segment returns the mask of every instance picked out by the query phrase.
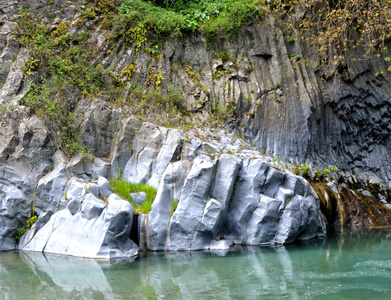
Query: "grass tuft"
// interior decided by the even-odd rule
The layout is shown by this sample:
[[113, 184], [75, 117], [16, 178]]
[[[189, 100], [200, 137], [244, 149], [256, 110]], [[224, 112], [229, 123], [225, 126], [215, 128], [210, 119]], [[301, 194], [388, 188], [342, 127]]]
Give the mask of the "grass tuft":
[[[157, 191], [155, 188], [148, 185], [144, 183], [140, 184], [128, 182], [122, 179], [111, 179], [110, 182], [113, 192], [123, 198], [127, 200], [131, 203], [134, 208], [134, 214], [148, 214], [151, 210], [152, 204], [155, 198]], [[137, 193], [139, 192], [144, 192], [146, 195], [146, 200], [143, 204], [135, 206], [131, 197], [130, 198], [130, 193]]]
[[178, 205], [179, 201], [179, 199], [175, 198], [172, 203], [171, 207], [170, 218], [170, 220], [175, 211]]

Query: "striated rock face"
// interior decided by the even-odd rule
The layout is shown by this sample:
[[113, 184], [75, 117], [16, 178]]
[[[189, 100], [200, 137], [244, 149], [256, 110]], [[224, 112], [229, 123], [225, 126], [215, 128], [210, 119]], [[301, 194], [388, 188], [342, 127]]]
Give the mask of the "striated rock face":
[[[291, 174], [278, 171], [271, 167], [271, 159], [264, 158], [257, 151], [245, 150], [239, 155], [234, 155], [217, 153], [215, 158], [207, 156], [202, 150], [204, 143], [199, 142], [196, 158], [170, 163], [163, 174], [151, 212], [146, 215], [139, 215], [139, 237], [141, 249], [152, 250], [185, 250], [226, 249], [233, 244], [254, 245], [276, 243], [290, 243], [297, 239], [309, 239], [325, 235], [326, 226], [319, 210], [319, 200], [315, 192], [304, 179]], [[219, 151], [224, 148], [223, 144], [216, 142], [211, 144]], [[171, 210], [174, 201], [178, 201], [175, 211]], [[184, 144], [183, 150], [187, 144], [197, 144], [195, 140]], [[165, 151], [163, 145], [160, 151]]]
[[[29, 55], [27, 49], [21, 48], [11, 31], [19, 9], [23, 7], [32, 8], [37, 15], [46, 14], [57, 21], [63, 20], [69, 22], [69, 32], [90, 29], [92, 42], [97, 46], [99, 54], [95, 61], [114, 74], [121, 74], [126, 66], [133, 65], [135, 69], [128, 86], [134, 85], [146, 90], [153, 88], [148, 73], [161, 74], [160, 91], [164, 94], [170, 90], [181, 91], [183, 106], [192, 113], [191, 119], [197, 122], [203, 122], [217, 104], [222, 110], [234, 107], [232, 119], [227, 124], [230, 129], [241, 129], [247, 139], [256, 145], [260, 152], [302, 162], [312, 162], [322, 168], [331, 165], [347, 171], [355, 171], [360, 178], [389, 185], [391, 179], [390, 138], [390, 115], [391, 76], [383, 57], [372, 57], [370, 61], [362, 59], [364, 50], [351, 48], [345, 64], [321, 69], [317, 63], [321, 60], [308, 45], [304, 44], [298, 33], [292, 31], [288, 41], [278, 21], [272, 18], [250, 24], [240, 29], [236, 39], [230, 42], [219, 36], [214, 39], [211, 52], [205, 48], [205, 38], [197, 31], [174, 40], [165, 40], [159, 43], [160, 56], [153, 56], [147, 51], [136, 51], [135, 47], [124, 46], [122, 38], [114, 46], [107, 43], [105, 30], [96, 30], [99, 23], [97, 19], [91, 20], [83, 27], [78, 27], [80, 1], [65, 2], [57, 0], [50, 5], [41, 1], [31, 0], [26, 1], [0, 1], [1, 20], [0, 41], [0, 104], [19, 100], [27, 90], [29, 79], [23, 79], [23, 66]], [[113, 150], [116, 132], [129, 130], [128, 124], [134, 125], [137, 121], [133, 118], [124, 121], [120, 127], [121, 109], [108, 107], [101, 98], [90, 107], [89, 100], [80, 101], [75, 109], [79, 116], [85, 118], [79, 123], [82, 138], [87, 148], [97, 155], [103, 157]], [[111, 176], [123, 171], [132, 151], [128, 149], [121, 158], [115, 155], [111, 158], [117, 161], [118, 167]], [[69, 86], [67, 100], [73, 102], [81, 95]], [[153, 149], [150, 144], [145, 151], [139, 153], [152, 159]], [[151, 118], [167, 121], [164, 114], [151, 112]], [[143, 166], [137, 166], [142, 180]], [[127, 170], [131, 179], [136, 175]], [[135, 166], [136, 162], [132, 162], [128, 167]], [[51, 31], [57, 25], [53, 22], [52, 26]]]
[[[22, 249], [97, 258], [125, 257], [137, 255], [138, 246], [144, 250], [181, 250], [226, 249], [234, 244], [254, 245], [276, 243], [281, 244], [324, 236], [327, 229], [319, 208], [324, 212], [328, 224], [389, 224], [391, 219], [377, 217], [388, 213], [387, 201], [368, 196], [381, 207], [371, 214], [365, 214], [372, 206], [362, 204], [370, 201], [360, 194], [348, 206], [340, 205], [345, 196], [352, 200], [353, 190], [326, 192], [315, 185], [322, 202], [307, 181], [280, 167], [277, 171], [275, 161], [262, 153], [287, 160], [312, 162], [319, 166], [334, 165], [348, 172], [355, 170], [359, 178], [388, 185], [391, 179], [389, 122], [391, 115], [389, 74], [382, 58], [374, 58], [369, 62], [360, 61], [360, 49], [355, 50], [345, 66], [325, 70], [317, 66], [319, 59], [296, 35], [294, 44], [288, 43], [276, 20], [249, 24], [241, 29], [236, 40], [231, 43], [217, 36], [211, 52], [206, 49], [204, 37], [198, 31], [175, 40], [164, 40], [159, 45], [160, 55], [156, 56], [124, 46], [121, 38], [116, 45], [107, 45], [104, 30], [96, 30], [97, 19], [88, 21], [83, 28], [91, 31], [90, 37], [97, 46], [99, 55], [94, 62], [114, 74], [121, 74], [125, 67], [132, 64], [135, 69], [127, 84], [151, 90], [155, 86], [147, 74], [161, 74], [160, 90], [164, 94], [173, 89], [183, 94], [182, 106], [190, 114], [185, 117], [195, 124], [195, 129], [185, 132], [139, 121], [126, 106], [109, 106], [102, 94], [94, 100], [84, 96], [76, 87], [66, 88], [64, 102], [68, 110], [75, 113], [81, 141], [92, 154], [79, 154], [70, 158], [57, 149], [51, 131], [20, 102], [28, 90], [30, 81], [38, 76], [34, 73], [27, 79], [23, 73], [23, 66], [30, 56], [28, 49], [21, 47], [11, 32], [19, 6], [30, 7], [39, 14], [52, 11], [57, 23], [45, 22], [53, 30], [60, 20], [68, 20], [70, 33], [82, 30], [77, 26], [80, 15], [75, 8], [59, 0], [50, 5], [40, 1], [0, 1], [0, 107], [0, 250]], [[107, 179], [118, 177], [137, 183], [146, 183], [157, 188], [158, 192], [151, 211], [133, 221], [133, 210], [130, 204], [111, 193]], [[224, 131], [198, 130], [198, 125], [212, 119], [211, 114], [216, 107], [232, 116], [227, 122], [227, 129], [246, 138], [255, 148]], [[17, 243], [18, 228], [26, 228], [27, 219], [37, 214], [38, 220]], [[151, 112], [151, 119], [168, 121], [165, 113]], [[351, 217], [356, 212], [368, 217], [368, 222]], [[138, 241], [131, 241], [128, 237], [137, 230]], [[217, 58], [214, 52], [222, 54], [229, 60]]]
[[[83, 257], [96, 258], [106, 258], [129, 257], [137, 255], [138, 249], [134, 242], [129, 239], [133, 218], [133, 210], [132, 205], [128, 202], [123, 200], [108, 190], [108, 181], [101, 177], [96, 184], [83, 182], [72, 178], [67, 186], [68, 193], [69, 197], [66, 208], [59, 211], [52, 215], [48, 222], [42, 226], [41, 222], [35, 223], [29, 231], [22, 238], [19, 245], [19, 250], [35, 251]], [[110, 194], [105, 202], [96, 197], [93, 192], [106, 196]], [[96, 190], [90, 193], [89, 188]]]
[[[243, 141], [231, 137], [220, 131], [209, 130], [201, 132], [193, 129], [186, 133], [176, 129], [169, 129], [146, 123], [133, 122], [127, 117], [117, 123], [118, 129], [128, 125], [128, 130], [119, 131], [116, 146], [109, 151], [119, 159], [113, 160], [95, 157], [90, 154], [78, 154], [68, 159], [60, 150], [52, 153], [54, 149], [47, 135], [48, 131], [43, 124], [26, 117], [29, 127], [25, 128], [22, 121], [26, 114], [15, 115], [16, 121], [5, 126], [4, 141], [9, 141], [3, 148], [3, 153], [10, 153], [3, 163], [0, 221], [1, 229], [1, 250], [17, 249], [95, 258], [131, 257], [137, 255], [139, 247], [143, 250], [182, 250], [227, 249], [234, 244], [255, 245], [277, 243], [282, 244], [292, 242], [297, 239], [307, 239], [325, 236], [326, 227], [319, 209], [319, 199], [305, 180], [286, 171], [282, 172], [274, 169], [272, 159], [262, 155]], [[138, 216], [137, 241], [130, 240], [133, 223], [133, 210], [132, 205], [111, 192], [108, 180], [118, 168], [118, 162], [127, 157], [122, 177], [132, 182], [147, 183], [159, 189], [150, 213]], [[26, 225], [27, 219], [35, 213], [39, 218], [16, 243], [17, 230]], [[199, 136], [208, 137], [208, 142], [200, 140]], [[136, 127], [131, 130], [129, 121]], [[131, 152], [127, 147], [131, 143]]]

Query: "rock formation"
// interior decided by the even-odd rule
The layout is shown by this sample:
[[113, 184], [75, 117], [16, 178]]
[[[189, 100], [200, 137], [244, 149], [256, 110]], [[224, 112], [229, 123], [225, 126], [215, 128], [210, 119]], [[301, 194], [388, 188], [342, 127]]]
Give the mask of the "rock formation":
[[[318, 67], [319, 58], [308, 45], [301, 44], [299, 35], [292, 43], [288, 43], [276, 20], [272, 18], [250, 24], [240, 29], [233, 43], [217, 36], [212, 51], [205, 49], [205, 39], [200, 32], [185, 35], [179, 39], [161, 41], [159, 57], [127, 46], [119, 39], [114, 45], [110, 45], [94, 19], [80, 25], [79, 1], [66, 4], [59, 0], [49, 5], [34, 0], [14, 3], [0, 0], [0, 85], [0, 250], [21, 249], [99, 258], [135, 256], [138, 250], [183, 250], [226, 249], [234, 244], [254, 245], [276, 243], [281, 244], [324, 236], [326, 225], [320, 211], [321, 204], [328, 223], [337, 224], [328, 207], [334, 205], [317, 186], [322, 202], [306, 180], [290, 172], [295, 163], [306, 162], [321, 168], [332, 165], [343, 171], [339, 181], [334, 178], [334, 186], [341, 186], [345, 177], [388, 186], [391, 179], [389, 120], [391, 115], [389, 74], [382, 58], [374, 58], [370, 61], [359, 61], [360, 49], [355, 50], [347, 61], [348, 66], [326, 69]], [[18, 10], [22, 6], [31, 7], [37, 15], [49, 14], [56, 22], [45, 24], [53, 31], [61, 19], [67, 21], [69, 32], [87, 30], [99, 53], [93, 64], [99, 63], [103, 69], [119, 74], [132, 63], [136, 69], [126, 86], [140, 85], [144, 90], [151, 90], [151, 74], [163, 74], [159, 88], [163, 94], [172, 89], [181, 91], [184, 110], [190, 113], [186, 118], [196, 124], [192, 130], [169, 129], [146, 121], [167, 121], [168, 115], [163, 112], [150, 111], [144, 114], [144, 121], [132, 114], [132, 107], [110, 104], [104, 96], [98, 95], [92, 99], [72, 85], [66, 88], [64, 101], [68, 110], [75, 113], [81, 142], [91, 154], [81, 153], [69, 157], [60, 150], [56, 140], [56, 133], [22, 103], [32, 81], [37, 81], [37, 73], [24, 74], [23, 69], [30, 56], [29, 50], [21, 46], [13, 34], [13, 28], [17, 28]], [[118, 177], [136, 183], [147, 183], [159, 190], [149, 214], [140, 214], [133, 223], [133, 209], [128, 202], [111, 193], [107, 180]], [[217, 107], [233, 116], [226, 121], [225, 131], [199, 128], [212, 120], [211, 112]], [[38, 215], [38, 221], [17, 241], [18, 229], [25, 228], [28, 218]], [[375, 199], [381, 194], [372, 194], [374, 202], [381, 206], [380, 212], [387, 214], [387, 198]], [[391, 220], [378, 218], [361, 225], [388, 224]], [[342, 214], [343, 205], [339, 205], [340, 215], [351, 214], [353, 204]], [[130, 241], [129, 236], [136, 231], [139, 240]], [[228, 60], [216, 57], [215, 53], [224, 53]], [[180, 121], [175, 118], [169, 122], [174, 125]], [[236, 138], [235, 134], [248, 141]]]

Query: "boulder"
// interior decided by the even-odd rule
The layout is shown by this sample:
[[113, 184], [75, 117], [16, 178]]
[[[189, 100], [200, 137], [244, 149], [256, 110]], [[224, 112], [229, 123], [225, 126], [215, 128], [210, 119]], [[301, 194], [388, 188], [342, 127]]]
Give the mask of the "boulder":
[[326, 228], [319, 209], [320, 205], [319, 200], [315, 192], [304, 179], [287, 173], [283, 173], [272, 168], [262, 159], [243, 161], [243, 166], [240, 172], [234, 197], [231, 202], [225, 229], [226, 237], [240, 244], [253, 245], [276, 243], [290, 243], [300, 236], [304, 239], [325, 236]]
[[142, 192], [138, 192], [136, 193], [130, 193], [130, 196], [134, 205], [136, 206], [145, 203], [146, 199], [146, 193]]
[[92, 258], [103, 258], [108, 259], [122, 257], [131, 257], [137, 255], [138, 251], [138, 247], [129, 238], [132, 225], [133, 215], [133, 208], [128, 202], [121, 199], [116, 194], [112, 194], [107, 198], [107, 203], [97, 198], [91, 193], [87, 193], [69, 202], [66, 208], [55, 213], [45, 225], [33, 236], [29, 236], [29, 240], [22, 240], [19, 249], [24, 250]]
[[134, 141], [134, 150], [133, 154], [131, 158], [126, 164], [122, 177], [126, 180], [130, 182], [137, 183], [144, 183], [148, 181], [150, 177], [152, 170], [152, 165], [155, 158], [161, 146], [162, 141], [166, 135], [168, 130], [165, 128], [161, 128], [157, 126], [150, 123], [143, 123], [143, 124], [138, 135]]
[[174, 211], [173, 202], [179, 200], [187, 174], [189, 173], [190, 167], [190, 162], [185, 160], [172, 163], [170, 163], [163, 175], [152, 208], [151, 212], [146, 215], [139, 215], [139, 244], [142, 249], [151, 250], [164, 250], [167, 239], [167, 234], [170, 222], [171, 215]]
[[[205, 206], [209, 199], [209, 191], [215, 166], [213, 162], [208, 157], [200, 156], [195, 159], [192, 167], [188, 175], [184, 184], [181, 196], [179, 200], [178, 206], [171, 219], [169, 227], [169, 231], [168, 242], [165, 248], [167, 250], [191, 250], [194, 242], [195, 235], [201, 222]], [[204, 245], [197, 245], [197, 248], [202, 248]]]

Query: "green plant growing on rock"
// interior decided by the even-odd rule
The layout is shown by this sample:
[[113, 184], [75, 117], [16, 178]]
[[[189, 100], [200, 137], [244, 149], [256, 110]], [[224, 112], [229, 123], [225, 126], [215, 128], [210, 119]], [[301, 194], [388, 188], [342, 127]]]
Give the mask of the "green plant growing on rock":
[[308, 165], [303, 165], [305, 164], [301, 165], [301, 169], [302, 175], [303, 177], [307, 178], [309, 177], [310, 169]]
[[171, 207], [170, 216], [170, 220], [175, 211], [179, 203], [179, 199], [175, 198], [176, 199], [173, 199]]
[[[111, 179], [110, 182], [113, 192], [117, 194], [124, 199], [128, 200], [132, 205], [136, 214], [148, 214], [151, 210], [152, 204], [155, 198], [157, 191], [156, 189], [144, 183], [140, 184], [135, 183], [131, 183], [119, 178], [115, 179]], [[146, 195], [146, 201], [142, 204], [135, 206], [132, 199], [130, 196], [130, 193], [137, 193], [140, 192], [144, 192]]]
[[7, 105], [3, 104], [1, 105], [0, 106], [0, 117], [6, 114], [8, 110]]
[[26, 230], [23, 226], [21, 229], [20, 227], [17, 231], [17, 234], [15, 238], [18, 240], [19, 240], [22, 235], [26, 232]]
[[321, 181], [323, 178], [323, 174], [319, 168], [315, 167], [315, 180], [317, 181]]
[[37, 215], [36, 215], [32, 216], [33, 217], [27, 219], [27, 228], [30, 228], [38, 219]]
[[266, 10], [259, 8], [264, 5], [264, 1], [256, 0], [247, 0], [237, 1], [233, 0], [209, 1], [172, 1], [168, 2], [156, 1], [149, 2], [140, 0], [123, 0], [118, 9], [119, 17], [118, 15], [115, 21], [108, 22], [122, 34], [127, 33], [128, 36], [132, 28], [138, 28], [142, 26], [147, 29], [149, 34], [163, 37], [172, 36], [176, 37], [180, 36], [185, 32], [193, 32], [199, 27], [210, 43], [219, 32], [224, 34], [228, 39], [232, 40], [236, 35], [238, 29], [242, 24], [259, 16], [264, 14]]
[[31, 57], [30, 59], [25, 62], [23, 69], [24, 76], [27, 77], [31, 75], [33, 71], [35, 71], [38, 67], [39, 63], [39, 59], [35, 58], [36, 57]]
[[[313, 45], [321, 56], [326, 57], [320, 64], [324, 64], [337, 66], [344, 63], [353, 49], [361, 48], [363, 53], [362, 59], [371, 57], [374, 53], [387, 51], [385, 48], [385, 42], [390, 39], [391, 25], [391, 2], [387, 0], [374, 0], [370, 1], [364, 0], [338, 0], [334, 1], [326, 0], [296, 0], [294, 1], [274, 1], [278, 12], [293, 17], [293, 19], [285, 18], [289, 22], [284, 26], [292, 31], [296, 29], [302, 32], [301, 36], [304, 42]], [[292, 21], [297, 15], [298, 7], [304, 16], [299, 22]]]
[[85, 149], [83, 145], [78, 142], [78, 131], [75, 124], [75, 115], [67, 110], [64, 103], [59, 102], [55, 99], [53, 91], [54, 90], [53, 82], [47, 82], [43, 79], [40, 84], [32, 83], [29, 91], [26, 96], [22, 99], [21, 103], [29, 107], [30, 107], [30, 112], [35, 114], [42, 118], [53, 134], [55, 136], [58, 143], [58, 147], [71, 155], [76, 153]]

